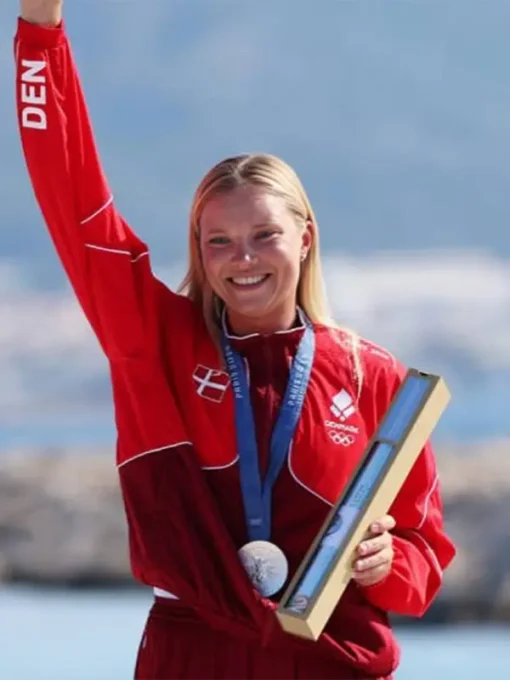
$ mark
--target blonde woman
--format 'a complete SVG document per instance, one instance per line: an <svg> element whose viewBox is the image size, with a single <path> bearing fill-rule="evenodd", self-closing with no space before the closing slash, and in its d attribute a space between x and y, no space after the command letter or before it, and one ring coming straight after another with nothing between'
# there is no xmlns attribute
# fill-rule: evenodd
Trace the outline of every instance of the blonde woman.
<svg viewBox="0 0 510 680"><path fill-rule="evenodd" d="M319 642L311 643L284 634L273 615L279 594L301 560L334 501L341 492L402 379L405 370L387 352L333 325L322 288L317 224L305 192L294 171L280 159L267 155L246 155L221 161L199 184L191 211L189 236L190 266L180 294L170 291L152 275L147 247L132 231L117 210L99 162L79 78L62 21L62 0L22 0L16 41L17 99L20 132L30 180L53 242L82 307L109 361L118 434L117 463L128 523L133 577L154 588L154 601L139 650L135 677L147 680L174 678L390 678L398 665L400 652L388 621L388 612L421 617L440 589L442 572L454 557L454 547L443 531L441 500L433 452L427 445L388 515L375 523L353 566L353 578Z"/></svg>

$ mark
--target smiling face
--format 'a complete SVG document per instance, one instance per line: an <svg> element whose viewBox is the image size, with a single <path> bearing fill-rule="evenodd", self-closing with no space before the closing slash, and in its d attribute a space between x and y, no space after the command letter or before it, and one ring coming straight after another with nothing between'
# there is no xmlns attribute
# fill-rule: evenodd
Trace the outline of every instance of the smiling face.
<svg viewBox="0 0 510 680"><path fill-rule="evenodd" d="M269 333L291 327L295 317L296 297L303 254L307 253L312 241L312 229L310 224L301 224L288 208L285 199L254 185L247 184L214 196L205 204L200 220L200 247L205 275L213 291L225 304L230 325L234 333L241 335L253 332Z"/></svg>

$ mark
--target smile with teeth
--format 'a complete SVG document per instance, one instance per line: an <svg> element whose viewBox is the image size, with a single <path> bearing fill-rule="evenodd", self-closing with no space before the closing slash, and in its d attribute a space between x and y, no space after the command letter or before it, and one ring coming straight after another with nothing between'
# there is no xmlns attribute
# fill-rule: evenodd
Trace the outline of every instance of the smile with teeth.
<svg viewBox="0 0 510 680"><path fill-rule="evenodd" d="M237 285L246 286L255 285L263 281L268 278L269 274L262 275L246 277L232 277L228 280Z"/></svg>

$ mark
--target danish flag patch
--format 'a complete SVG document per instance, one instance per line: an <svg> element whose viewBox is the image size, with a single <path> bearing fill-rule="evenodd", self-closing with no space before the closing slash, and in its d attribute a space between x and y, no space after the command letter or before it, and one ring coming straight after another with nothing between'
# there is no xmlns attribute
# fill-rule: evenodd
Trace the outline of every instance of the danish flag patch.
<svg viewBox="0 0 510 680"><path fill-rule="evenodd" d="M218 403L222 402L230 383L230 376L225 372L209 368L199 364L193 374L193 380L195 384L197 394L202 397L211 401Z"/></svg>

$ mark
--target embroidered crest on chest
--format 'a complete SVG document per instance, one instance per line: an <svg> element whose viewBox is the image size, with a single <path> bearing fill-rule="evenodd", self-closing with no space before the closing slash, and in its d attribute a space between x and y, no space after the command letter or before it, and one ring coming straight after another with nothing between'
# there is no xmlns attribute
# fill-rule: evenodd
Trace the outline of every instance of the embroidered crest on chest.
<svg viewBox="0 0 510 680"><path fill-rule="evenodd" d="M356 408L352 396L344 389L342 389L332 397L329 406L329 412L324 422L328 436L334 444L348 447L354 444L360 431L359 427L352 423L357 421L356 414Z"/></svg>
<svg viewBox="0 0 510 680"><path fill-rule="evenodd" d="M193 373L193 380L196 393L201 397L207 400L217 403L221 403L224 398L231 381L228 373L219 370L206 367L202 364L198 364Z"/></svg>

